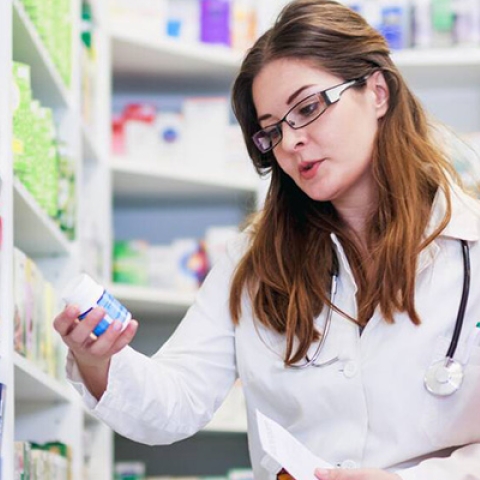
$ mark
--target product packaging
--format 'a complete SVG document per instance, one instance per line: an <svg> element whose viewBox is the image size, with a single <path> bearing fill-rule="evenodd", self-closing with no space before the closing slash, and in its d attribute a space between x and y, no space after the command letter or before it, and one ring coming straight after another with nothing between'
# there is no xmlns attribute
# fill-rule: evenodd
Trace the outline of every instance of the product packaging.
<svg viewBox="0 0 480 480"><path fill-rule="evenodd" d="M68 304L72 304L78 306L81 312L78 318L82 321L90 311L96 307L101 307L105 310L105 315L92 332L97 337L104 333L115 320L120 321L122 325L122 330L125 329L132 317L130 312L114 297L101 285L96 282L87 274L81 274L70 281L66 286L62 294L63 300Z"/></svg>

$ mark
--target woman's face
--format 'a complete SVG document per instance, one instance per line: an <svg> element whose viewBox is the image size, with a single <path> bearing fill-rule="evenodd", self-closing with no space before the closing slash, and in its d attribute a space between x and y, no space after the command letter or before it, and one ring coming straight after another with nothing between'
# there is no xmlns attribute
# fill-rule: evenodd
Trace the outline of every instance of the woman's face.
<svg viewBox="0 0 480 480"><path fill-rule="evenodd" d="M281 123L282 139L272 151L279 165L295 182L300 189L314 200L332 202L337 209L370 205L376 198L372 173L372 152L378 127L378 119L384 115L388 106L388 91L382 74L378 71L369 77L365 86L359 89L349 88L343 92L339 101L333 104L317 119L305 127L295 130L285 123ZM264 128L280 121L291 107L309 95L337 85L345 81L303 60L289 59L280 59L271 62L262 69L253 82L253 98L260 124Z"/></svg>

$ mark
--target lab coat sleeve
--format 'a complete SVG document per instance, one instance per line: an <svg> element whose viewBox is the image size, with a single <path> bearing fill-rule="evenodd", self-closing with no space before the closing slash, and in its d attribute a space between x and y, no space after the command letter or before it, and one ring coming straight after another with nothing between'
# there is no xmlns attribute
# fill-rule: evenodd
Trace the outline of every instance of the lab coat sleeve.
<svg viewBox="0 0 480 480"><path fill-rule="evenodd" d="M208 276L198 294L196 300L172 336L154 356L150 358L128 347L112 357L107 390L97 403L84 386L72 356L67 360L67 374L72 384L81 394L87 406L102 420L120 434L139 442L150 444L167 444L191 436L207 424L228 393L236 378L234 330L228 308L230 281L236 260L229 253L223 259L219 260Z"/></svg>
<svg viewBox="0 0 480 480"><path fill-rule="evenodd" d="M454 451L450 456L441 458L432 458L422 461L416 466L394 472L403 480L480 480L480 443L476 443L461 447Z"/></svg>

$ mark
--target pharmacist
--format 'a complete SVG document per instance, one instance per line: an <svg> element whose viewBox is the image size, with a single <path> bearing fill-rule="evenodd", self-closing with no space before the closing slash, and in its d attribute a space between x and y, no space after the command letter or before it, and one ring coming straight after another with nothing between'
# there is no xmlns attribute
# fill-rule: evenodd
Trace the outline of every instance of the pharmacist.
<svg viewBox="0 0 480 480"><path fill-rule="evenodd" d="M255 415L257 409L280 424L308 448L335 468L312 471L312 479L349 480L480 480L480 347L477 334L480 317L480 204L460 188L447 157L424 112L392 62L384 38L348 8L330 0L296 0L287 6L272 29L262 36L246 56L233 88L233 103L252 161L260 174L271 172L271 184L262 210L212 270L178 329L152 359L129 348L138 324L132 320L123 331L116 321L95 341L89 336L104 314L98 307L78 323L78 308L71 304L55 320L55 327L69 348L68 375L90 408L119 434L147 444L168 444L192 435L207 424L238 376L242 382L247 403L249 450L256 480L274 479L281 467L261 449Z"/></svg>

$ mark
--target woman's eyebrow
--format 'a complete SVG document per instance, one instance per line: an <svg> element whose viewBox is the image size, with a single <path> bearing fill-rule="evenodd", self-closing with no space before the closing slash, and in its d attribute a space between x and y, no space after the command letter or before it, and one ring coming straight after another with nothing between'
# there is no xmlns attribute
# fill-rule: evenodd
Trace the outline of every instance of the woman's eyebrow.
<svg viewBox="0 0 480 480"><path fill-rule="evenodd" d="M298 89L288 97L286 104L289 105L297 98L299 94L303 92L305 90L313 86L313 84L309 84L301 87ZM273 115L270 114L265 114L258 118L258 122L260 122L269 118Z"/></svg>

